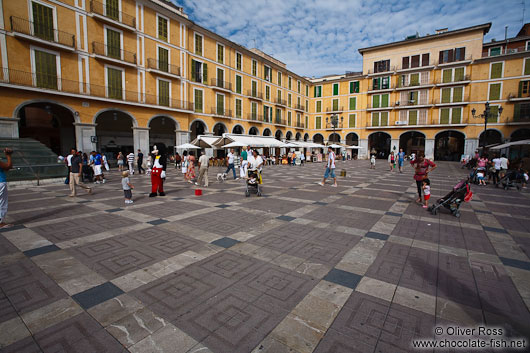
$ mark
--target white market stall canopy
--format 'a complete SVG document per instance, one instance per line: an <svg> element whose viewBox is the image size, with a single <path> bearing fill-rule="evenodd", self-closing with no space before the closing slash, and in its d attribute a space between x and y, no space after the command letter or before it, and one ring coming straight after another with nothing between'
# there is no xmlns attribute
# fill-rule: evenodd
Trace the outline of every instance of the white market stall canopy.
<svg viewBox="0 0 530 353"><path fill-rule="evenodd" d="M219 138L219 136L203 135L199 135L190 143L197 146L198 146L202 148L216 148L214 144Z"/></svg>
<svg viewBox="0 0 530 353"><path fill-rule="evenodd" d="M490 148L490 149L495 150L512 147L512 146L529 145L530 145L530 139L526 139L528 140L523 140L519 141L511 142L495 146Z"/></svg>
<svg viewBox="0 0 530 353"><path fill-rule="evenodd" d="M345 148L347 149L356 149L358 150L363 148L363 147L352 145L350 145Z"/></svg>
<svg viewBox="0 0 530 353"><path fill-rule="evenodd" d="M175 146L175 149L183 149L185 150L190 149L199 149L201 148L193 144L187 143L184 144L180 144L182 145Z"/></svg>
<svg viewBox="0 0 530 353"><path fill-rule="evenodd" d="M224 136L218 138L213 144L216 148L225 148L227 144L237 142L241 144L241 147L245 146L256 147L268 147L272 148L277 147L283 147L284 143L278 140L271 136L262 136L250 135L232 134L226 133L222 135Z"/></svg>
<svg viewBox="0 0 530 353"><path fill-rule="evenodd" d="M326 146L319 144L311 142L303 141L294 141L289 143L299 145L296 147L305 148L325 148Z"/></svg>

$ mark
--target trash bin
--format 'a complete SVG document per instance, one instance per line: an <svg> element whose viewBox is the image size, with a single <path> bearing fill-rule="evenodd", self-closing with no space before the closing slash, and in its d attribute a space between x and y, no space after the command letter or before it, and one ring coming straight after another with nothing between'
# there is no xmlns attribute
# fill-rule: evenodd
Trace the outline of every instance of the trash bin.
<svg viewBox="0 0 530 353"><path fill-rule="evenodd" d="M344 169L343 168L340 172L340 176L342 177L346 177L346 170Z"/></svg>

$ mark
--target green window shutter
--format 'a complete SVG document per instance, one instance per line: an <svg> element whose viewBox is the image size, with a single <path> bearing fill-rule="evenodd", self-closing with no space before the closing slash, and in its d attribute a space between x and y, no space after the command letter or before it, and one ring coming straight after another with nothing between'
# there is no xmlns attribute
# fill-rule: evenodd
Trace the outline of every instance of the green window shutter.
<svg viewBox="0 0 530 353"><path fill-rule="evenodd" d="M317 86L315 86L314 89L314 96L316 99L317 95Z"/></svg>
<svg viewBox="0 0 530 353"><path fill-rule="evenodd" d="M107 68L108 93L109 98L119 99L123 99L122 88L122 71L117 69Z"/></svg>
<svg viewBox="0 0 530 353"><path fill-rule="evenodd" d="M287 125L291 126L292 124L292 113L290 112L288 112L288 120Z"/></svg>
<svg viewBox="0 0 530 353"><path fill-rule="evenodd" d="M463 87L454 87L453 90L453 102L462 102L463 100Z"/></svg>
<svg viewBox="0 0 530 353"><path fill-rule="evenodd" d="M381 95L381 107L388 107L389 105L389 94L385 94Z"/></svg>
<svg viewBox="0 0 530 353"><path fill-rule="evenodd" d="M449 124L449 122L450 108L442 108L440 111L440 124Z"/></svg>
<svg viewBox="0 0 530 353"><path fill-rule="evenodd" d="M443 83L447 83L451 82L452 78L452 69L446 69L442 71L442 81Z"/></svg>
<svg viewBox="0 0 530 353"><path fill-rule="evenodd" d="M163 18L159 16L158 19L158 38L165 41L168 41L168 23L167 19Z"/></svg>
<svg viewBox="0 0 530 353"><path fill-rule="evenodd" d="M377 112L373 113L372 114L372 126L379 126L379 113Z"/></svg>
<svg viewBox="0 0 530 353"><path fill-rule="evenodd" d="M195 54L198 55L202 55L202 38L200 35L196 34L195 37Z"/></svg>
<svg viewBox="0 0 530 353"><path fill-rule="evenodd" d="M34 51L35 61L35 65L36 83L37 87L54 89L58 89L57 82L57 69L56 56L52 54L36 50Z"/></svg>
<svg viewBox="0 0 530 353"><path fill-rule="evenodd" d="M321 129L321 117L316 117L315 122L315 128L317 129Z"/></svg>
<svg viewBox="0 0 530 353"><path fill-rule="evenodd" d="M193 82L196 82L196 62L195 60L191 60L191 78Z"/></svg>
<svg viewBox="0 0 530 353"><path fill-rule="evenodd" d="M106 0L106 9L105 7L106 12L106 16L112 19L119 21L119 0Z"/></svg>
<svg viewBox="0 0 530 353"><path fill-rule="evenodd" d="M488 117L488 123L494 123L498 122L498 106L490 106L490 113Z"/></svg>
<svg viewBox="0 0 530 353"><path fill-rule="evenodd" d="M382 79L378 78L374 78L372 82L372 89L374 90L378 90L380 87L380 80Z"/></svg>
<svg viewBox="0 0 530 353"><path fill-rule="evenodd" d="M503 63L501 62L497 63L493 63L491 66L490 78L493 79L500 78L502 77L502 73Z"/></svg>
<svg viewBox="0 0 530 353"><path fill-rule="evenodd" d="M454 124L460 124L461 122L462 112L462 108L458 107L459 108L453 108L452 110L451 119L451 123Z"/></svg>
<svg viewBox="0 0 530 353"><path fill-rule="evenodd" d="M339 101L338 99L334 99L332 103L332 107L333 111L338 111L339 109Z"/></svg>
<svg viewBox="0 0 530 353"><path fill-rule="evenodd" d="M379 108L380 106L380 97L382 96L378 95L374 95L373 97L372 95L372 107L375 108Z"/></svg>
<svg viewBox="0 0 530 353"><path fill-rule="evenodd" d="M242 112L242 101L240 99L236 99L236 103L235 107L236 109L235 114L236 118L241 118Z"/></svg>
<svg viewBox="0 0 530 353"><path fill-rule="evenodd" d="M350 82L350 89L349 87L350 94L353 93L354 93L354 82Z"/></svg>
<svg viewBox="0 0 530 353"><path fill-rule="evenodd" d="M240 93L241 95L242 91L242 77L238 75L236 75L236 93Z"/></svg>
<svg viewBox="0 0 530 353"><path fill-rule="evenodd" d="M381 112L381 126L388 126L388 122L389 112Z"/></svg>
<svg viewBox="0 0 530 353"><path fill-rule="evenodd" d="M521 98L522 96L523 85L523 81L520 81L518 87L518 97Z"/></svg>
<svg viewBox="0 0 530 353"><path fill-rule="evenodd" d="M203 72L203 82L201 83L206 84L207 84L208 74L207 64L205 63L202 64Z"/></svg>
<svg viewBox="0 0 530 353"><path fill-rule="evenodd" d="M360 83L359 81L355 81L354 84L354 93L359 93L360 90L359 86L360 88Z"/></svg>
<svg viewBox="0 0 530 353"><path fill-rule="evenodd" d="M456 82L463 81L464 79L464 67L454 68L454 81Z"/></svg>
<svg viewBox="0 0 530 353"><path fill-rule="evenodd" d="M419 85L419 73L415 73L410 75L410 84L411 86L415 86Z"/></svg>
<svg viewBox="0 0 530 353"><path fill-rule="evenodd" d="M521 108L520 104L515 104L514 107L514 121L520 121L521 119L520 112Z"/></svg>
<svg viewBox="0 0 530 353"><path fill-rule="evenodd" d="M417 105L419 104L418 97L418 92L416 91L412 92L411 93L411 97L410 95L411 100L412 101L408 103L411 105Z"/></svg>
<svg viewBox="0 0 530 353"><path fill-rule="evenodd" d="M256 81L252 81L251 84L251 90L252 96L256 96L257 94L257 83Z"/></svg>
<svg viewBox="0 0 530 353"><path fill-rule="evenodd" d="M305 127L308 128L309 117L307 115L305 118Z"/></svg>
<svg viewBox="0 0 530 353"><path fill-rule="evenodd" d="M216 106L217 114L220 115L224 115L224 96L220 94L217 94L216 97Z"/></svg>
<svg viewBox="0 0 530 353"><path fill-rule="evenodd" d="M268 86L264 87L266 88L265 91L265 98L266 100L270 100L270 87Z"/></svg>
<svg viewBox="0 0 530 353"><path fill-rule="evenodd" d="M241 55L238 53L236 53L236 68L237 70L241 70Z"/></svg>
<svg viewBox="0 0 530 353"><path fill-rule="evenodd" d="M32 2L33 18L33 28L35 36L50 41L54 41L53 15L53 9L38 3Z"/></svg>
<svg viewBox="0 0 530 353"><path fill-rule="evenodd" d="M333 95L338 95L339 93L339 84L333 84Z"/></svg>
<svg viewBox="0 0 530 353"><path fill-rule="evenodd" d="M224 71L222 69L218 68L217 69L217 80L220 81L224 81ZM219 82L220 85L223 85L223 82Z"/></svg>
<svg viewBox="0 0 530 353"><path fill-rule="evenodd" d="M354 128L356 125L356 115L354 114L350 114L349 117L349 122L348 126L351 128Z"/></svg>
<svg viewBox="0 0 530 353"><path fill-rule="evenodd" d="M194 104L195 112L202 112L203 110L203 92L200 90L195 90L194 93Z"/></svg>
<svg viewBox="0 0 530 353"><path fill-rule="evenodd" d="M256 76L257 74L257 62L254 60L252 60L252 75Z"/></svg>
<svg viewBox="0 0 530 353"><path fill-rule="evenodd" d="M112 29L107 29L107 56L114 58L121 59L121 50L120 33L116 31L110 30Z"/></svg>
<svg viewBox="0 0 530 353"><path fill-rule="evenodd" d="M257 104L254 102L252 102L251 110L252 118L255 119L256 119L257 115Z"/></svg>
<svg viewBox="0 0 530 353"><path fill-rule="evenodd" d="M356 97L350 97L349 102L349 110L356 110Z"/></svg>
<svg viewBox="0 0 530 353"><path fill-rule="evenodd" d="M169 66L168 68L169 62L169 57L168 50L160 47L158 49L158 69L162 71L167 72L169 71Z"/></svg>
<svg viewBox="0 0 530 353"><path fill-rule="evenodd" d="M442 99L441 103L450 103L451 99L451 88L443 88L442 91Z"/></svg>
<svg viewBox="0 0 530 353"><path fill-rule="evenodd" d="M322 110L322 101L317 101L316 104L316 112L321 112Z"/></svg>
<svg viewBox="0 0 530 353"><path fill-rule="evenodd" d="M288 94L288 106L291 107L292 103L292 98L291 94Z"/></svg>
<svg viewBox="0 0 530 353"><path fill-rule="evenodd" d="M223 63L224 61L224 46L223 46L220 44L218 44L217 49L217 60L219 63Z"/></svg>
<svg viewBox="0 0 530 353"><path fill-rule="evenodd" d="M169 106L169 83L168 81L158 80L158 104L164 106Z"/></svg>
<svg viewBox="0 0 530 353"><path fill-rule="evenodd" d="M409 119L408 124L411 125L417 125L417 123L418 111L414 110L413 111L409 111Z"/></svg>
<svg viewBox="0 0 530 353"><path fill-rule="evenodd" d="M288 87L290 91L292 88L292 81L291 77L288 77Z"/></svg>
<svg viewBox="0 0 530 353"><path fill-rule="evenodd" d="M494 84L490 84L489 100L498 100L500 99L501 83L496 83Z"/></svg>
<svg viewBox="0 0 530 353"><path fill-rule="evenodd" d="M530 58L525 58L524 67L524 75L530 75Z"/></svg>

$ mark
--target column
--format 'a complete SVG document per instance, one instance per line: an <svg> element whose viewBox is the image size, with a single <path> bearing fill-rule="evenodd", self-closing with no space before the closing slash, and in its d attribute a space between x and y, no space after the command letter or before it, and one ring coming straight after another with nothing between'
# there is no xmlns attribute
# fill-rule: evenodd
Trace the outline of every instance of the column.
<svg viewBox="0 0 530 353"><path fill-rule="evenodd" d="M189 142L189 132L185 130L175 130L176 136L176 144L177 146ZM176 153L177 152L182 156L183 151L185 151L182 149L176 149Z"/></svg>
<svg viewBox="0 0 530 353"><path fill-rule="evenodd" d="M434 155L435 139L425 139L425 158L433 160L434 159Z"/></svg>
<svg viewBox="0 0 530 353"><path fill-rule="evenodd" d="M474 156L475 151L478 149L479 145L479 139L475 138L466 138L465 140L464 153L465 155Z"/></svg>
<svg viewBox="0 0 530 353"><path fill-rule="evenodd" d="M370 151L368 149L368 139L360 139L359 142L359 147L361 147L362 148L358 150L358 159L369 159L369 153Z"/></svg>
<svg viewBox="0 0 530 353"><path fill-rule="evenodd" d="M77 150L88 154L88 153L97 149L96 126L98 124L82 123L74 123L75 128L76 146Z"/></svg>
<svg viewBox="0 0 530 353"><path fill-rule="evenodd" d="M149 152L150 154L149 137L149 132L150 128L137 127L133 127L133 138L134 150L135 154L138 149L140 149L146 156Z"/></svg>
<svg viewBox="0 0 530 353"><path fill-rule="evenodd" d="M2 117L0 117L0 138L19 138L19 136L18 123L20 119L16 118Z"/></svg>

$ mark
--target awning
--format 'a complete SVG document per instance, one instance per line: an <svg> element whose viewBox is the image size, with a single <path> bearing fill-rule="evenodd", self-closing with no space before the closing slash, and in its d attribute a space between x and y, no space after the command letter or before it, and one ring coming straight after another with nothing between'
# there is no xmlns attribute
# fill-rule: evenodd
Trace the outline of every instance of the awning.
<svg viewBox="0 0 530 353"><path fill-rule="evenodd" d="M199 135L190 143L203 148L215 148L214 144L219 138L219 136L203 135Z"/></svg>
<svg viewBox="0 0 530 353"><path fill-rule="evenodd" d="M201 149L201 148L193 144L187 143L182 144L174 147L176 148L174 149L186 149L184 150L191 149Z"/></svg>
<svg viewBox="0 0 530 353"><path fill-rule="evenodd" d="M295 142L290 142L297 145L301 148L325 148L325 146L323 145L312 142L302 141L293 141Z"/></svg>
<svg viewBox="0 0 530 353"><path fill-rule="evenodd" d="M243 146L258 147L283 147L284 143L278 140L271 136L260 136L250 135L232 134L226 133L222 135L224 136L218 138L213 144L216 147L221 148L225 148L225 145L232 142L236 142L240 143L243 148Z"/></svg>
<svg viewBox="0 0 530 353"><path fill-rule="evenodd" d="M528 140L523 140L512 142L507 143L495 146L490 148L490 149L495 150L507 148L514 146L525 145L530 145L530 139L526 139Z"/></svg>
<svg viewBox="0 0 530 353"><path fill-rule="evenodd" d="M363 149L363 147L353 145L349 145L345 148L348 149L355 149L360 150L358 149Z"/></svg>

